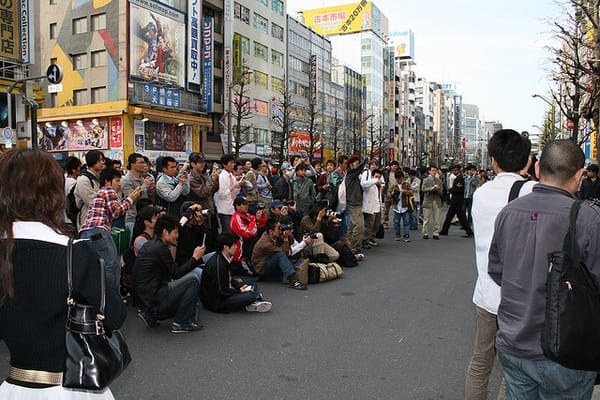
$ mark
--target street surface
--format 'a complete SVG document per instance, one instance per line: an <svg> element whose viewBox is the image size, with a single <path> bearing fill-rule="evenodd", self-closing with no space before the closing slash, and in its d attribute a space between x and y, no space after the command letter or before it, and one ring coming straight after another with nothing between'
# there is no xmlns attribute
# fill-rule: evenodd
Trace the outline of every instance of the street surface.
<svg viewBox="0 0 600 400"><path fill-rule="evenodd" d="M132 306L123 331L129 343L133 359L131 365L111 387L116 399L202 399L319 400L374 399L399 400L464 399L464 382L475 332L475 313L471 299L475 278L473 240L462 238L462 231L453 225L448 236L438 241L421 239L421 235L412 230L412 243L394 242L392 230L388 229L380 247L366 251L366 258L357 268L346 269L343 279L309 286L308 291L297 291L277 283L261 283L265 299L274 302L272 311L264 314L240 312L227 315L215 314L202 309L199 318L205 327L203 331L177 335L169 333L167 324L149 331L137 317ZM490 399L495 399L500 381L500 371L496 366L490 382ZM7 376L8 354L5 345L0 345L0 376Z"/></svg>

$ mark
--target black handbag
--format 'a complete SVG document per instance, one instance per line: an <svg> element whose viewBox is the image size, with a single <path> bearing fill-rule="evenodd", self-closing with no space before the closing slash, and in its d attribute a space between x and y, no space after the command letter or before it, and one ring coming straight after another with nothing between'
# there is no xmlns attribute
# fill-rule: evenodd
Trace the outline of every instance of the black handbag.
<svg viewBox="0 0 600 400"><path fill-rule="evenodd" d="M385 235L384 227L383 224L380 224L378 229L375 235L375 238L378 239L383 239Z"/></svg>
<svg viewBox="0 0 600 400"><path fill-rule="evenodd" d="M92 306L81 304L75 301L72 296L72 240L69 240L67 253L68 285L68 314L66 326L66 351L65 366L63 374L63 387L76 389L97 390L104 390L129 365L131 358L127 344L118 330L106 330L103 323L105 303L105 283L104 260L100 258L101 290L100 305L98 314L94 313Z"/></svg>
<svg viewBox="0 0 600 400"><path fill-rule="evenodd" d="M600 292L596 280L580 260L577 247L576 222L582 201L576 201L571 208L569 230L565 238L562 251L556 251L549 254L548 259L549 264L546 288L546 300L545 319L542 331L541 342L543 351L546 357L570 369L600 371Z"/></svg>

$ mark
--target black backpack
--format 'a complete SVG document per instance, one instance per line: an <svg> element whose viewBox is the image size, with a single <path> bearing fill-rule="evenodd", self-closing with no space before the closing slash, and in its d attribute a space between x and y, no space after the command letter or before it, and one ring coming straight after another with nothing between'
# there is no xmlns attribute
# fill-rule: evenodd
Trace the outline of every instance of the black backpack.
<svg viewBox="0 0 600 400"><path fill-rule="evenodd" d="M76 182L69 192L66 197L66 214L68 218L73 224L77 224L78 217L81 210L81 208L77 206L76 196L75 198L74 191L76 186ZM89 173L85 172L81 174L87 176L90 181L91 187L95 186L93 182L96 178Z"/></svg>

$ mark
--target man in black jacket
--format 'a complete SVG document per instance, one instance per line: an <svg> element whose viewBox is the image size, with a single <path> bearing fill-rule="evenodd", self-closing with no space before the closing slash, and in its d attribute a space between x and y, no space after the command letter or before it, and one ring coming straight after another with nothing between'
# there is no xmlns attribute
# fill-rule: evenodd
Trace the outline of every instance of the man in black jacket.
<svg viewBox="0 0 600 400"><path fill-rule="evenodd" d="M465 184L464 177L460 170L461 170L461 165L456 165L452 167L451 171L456 177L449 191L451 196L447 213L442 229L439 234L442 235L448 235L449 228L452 220L455 215L457 216L463 229L467 232L463 237L469 238L473 236L473 232L467 222L466 216L463 208Z"/></svg>
<svg viewBox="0 0 600 400"><path fill-rule="evenodd" d="M248 284L240 279L232 279L230 269L230 263L237 250L237 245L238 237L231 233L226 233L218 236L217 240L220 250L209 259L204 267L200 291L200 297L204 307L214 312L223 313L228 313L245 307L246 311L253 312L266 312L270 310L272 306L270 302L262 301L262 297L256 284Z"/></svg>
<svg viewBox="0 0 600 400"><path fill-rule="evenodd" d="M196 321L200 283L201 269L194 270L201 265L205 250L204 246L195 248L191 258L181 265L176 264L175 253L179 230L179 222L176 217L167 214L157 218L154 229L154 238L143 245L134 264L133 276L134 282L134 291L140 308L138 315L148 327L154 327L158 325L157 321L174 318L170 328L172 333L182 333L198 330L202 328Z"/></svg>

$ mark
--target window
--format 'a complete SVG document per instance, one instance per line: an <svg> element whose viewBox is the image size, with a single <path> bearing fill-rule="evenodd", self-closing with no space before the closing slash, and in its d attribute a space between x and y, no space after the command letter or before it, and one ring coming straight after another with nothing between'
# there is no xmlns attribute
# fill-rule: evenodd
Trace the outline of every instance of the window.
<svg viewBox="0 0 600 400"><path fill-rule="evenodd" d="M254 71L254 82L257 87L261 87L267 89L268 89L268 75L259 71L255 70Z"/></svg>
<svg viewBox="0 0 600 400"><path fill-rule="evenodd" d="M73 69L76 70L83 69L87 68L87 54L85 53L79 53L81 54L76 54L72 55L72 59Z"/></svg>
<svg viewBox="0 0 600 400"><path fill-rule="evenodd" d="M249 16L250 10L242 5L236 2L234 4L234 17L249 25L250 20Z"/></svg>
<svg viewBox="0 0 600 400"><path fill-rule="evenodd" d="M267 7L268 7L268 0L256 0L260 3Z"/></svg>
<svg viewBox="0 0 600 400"><path fill-rule="evenodd" d="M49 35L50 39L56 39L57 37L58 32L57 31L57 23L51 23L49 26Z"/></svg>
<svg viewBox="0 0 600 400"><path fill-rule="evenodd" d="M268 47L261 44L257 42L254 42L254 53L255 57L268 61Z"/></svg>
<svg viewBox="0 0 600 400"><path fill-rule="evenodd" d="M96 87L91 89L91 103L94 104L105 102L107 101L107 91L106 87Z"/></svg>
<svg viewBox="0 0 600 400"><path fill-rule="evenodd" d="M250 55L250 39L244 36L241 36L240 34L240 44L242 55L242 59L244 55Z"/></svg>
<svg viewBox="0 0 600 400"><path fill-rule="evenodd" d="M273 50L271 50L271 60L272 64L276 65L280 67L283 67L283 54L277 51Z"/></svg>
<svg viewBox="0 0 600 400"><path fill-rule="evenodd" d="M107 55L106 50L100 50L98 51L93 51L91 54L91 67L107 66Z"/></svg>
<svg viewBox="0 0 600 400"><path fill-rule="evenodd" d="M271 84L272 90L277 92L283 94L285 89L283 80L275 77L271 77Z"/></svg>
<svg viewBox="0 0 600 400"><path fill-rule="evenodd" d="M73 105L81 105L86 104L88 103L87 98L87 89L83 89L81 90L74 90L73 93Z"/></svg>
<svg viewBox="0 0 600 400"><path fill-rule="evenodd" d="M272 10L283 16L284 10L284 5L283 1L279 0L272 0Z"/></svg>
<svg viewBox="0 0 600 400"><path fill-rule="evenodd" d="M91 15L91 29L92 31L96 31L104 29L106 29L106 14L101 14Z"/></svg>
<svg viewBox="0 0 600 400"><path fill-rule="evenodd" d="M272 37L277 39L283 42L284 38L284 31L282 27L274 23L272 23L271 29L271 33Z"/></svg>
<svg viewBox="0 0 600 400"><path fill-rule="evenodd" d="M254 17L253 24L254 28L258 30L268 34L268 20L260 15L256 13L254 13Z"/></svg>
<svg viewBox="0 0 600 400"><path fill-rule="evenodd" d="M73 19L72 24L72 33L75 34L80 34L85 33L88 31L87 24L87 17L83 17L81 18Z"/></svg>

